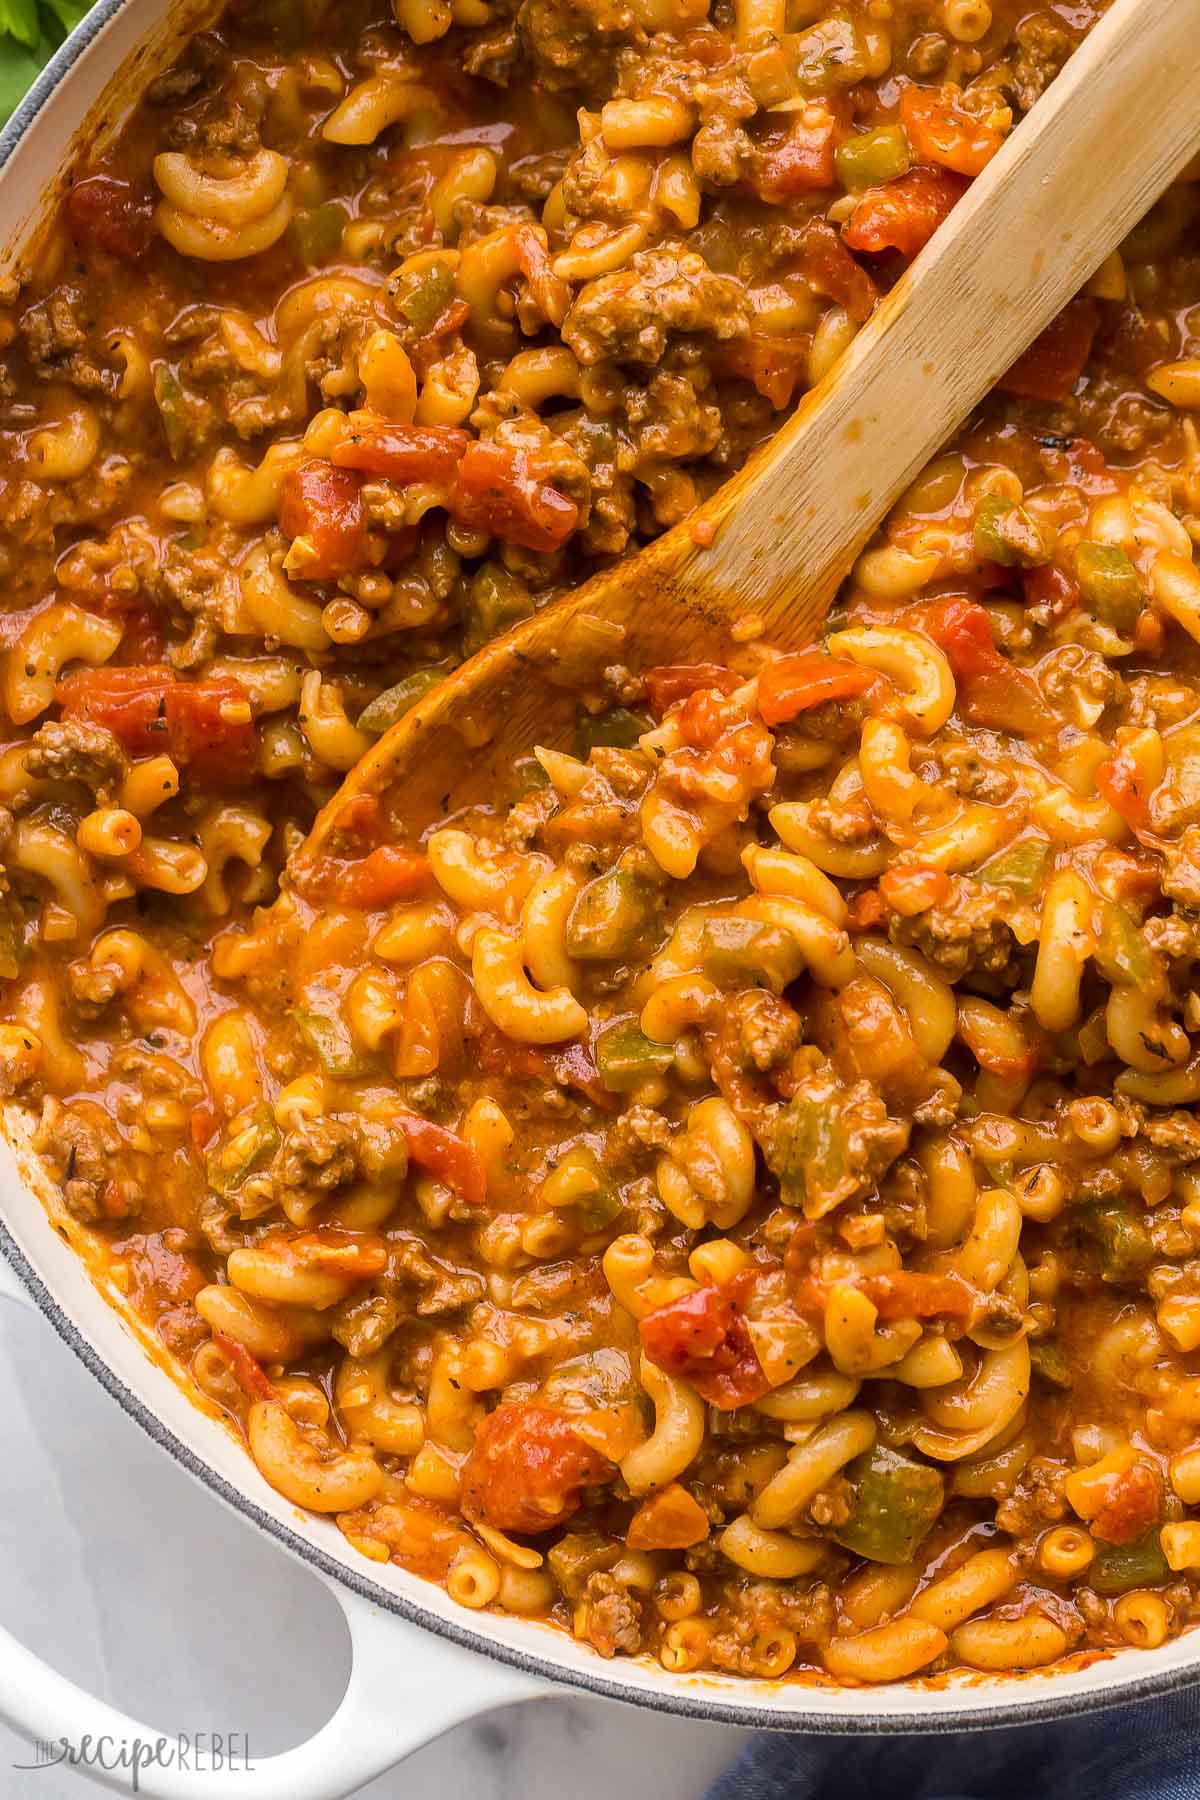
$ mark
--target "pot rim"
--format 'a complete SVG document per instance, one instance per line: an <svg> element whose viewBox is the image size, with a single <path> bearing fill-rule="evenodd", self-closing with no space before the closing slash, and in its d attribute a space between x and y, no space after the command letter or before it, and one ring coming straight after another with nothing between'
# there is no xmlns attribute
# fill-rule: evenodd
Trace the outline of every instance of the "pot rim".
<svg viewBox="0 0 1200 1800"><path fill-rule="evenodd" d="M562 1686L666 1713L749 1729L828 1735L939 1735L1060 1720L1178 1692L1200 1683L1200 1626L1192 1637L1197 1651L1191 1662L1139 1676L1118 1672L1109 1686L1021 1700L1020 1690L1026 1678L1015 1674L991 1683L979 1705L938 1711L936 1689L912 1689L922 1701L910 1711L845 1713L763 1703L758 1682L745 1698L639 1685L604 1672L608 1666L597 1655L595 1671L519 1648L426 1608L402 1593L378 1583L272 1516L246 1491L189 1447L156 1410L119 1376L98 1342L87 1335L31 1262L0 1214L0 1252L58 1335L121 1408L174 1461L229 1506L318 1573L371 1604L482 1656ZM112 21L138 0L99 0L45 66L0 133L0 178L18 146L84 54ZM45 1230L53 1230L42 1199L17 1168ZM776 1683L780 1693L802 1698L806 1685L801 1680ZM67 142L83 121L72 117L58 136ZM56 164L50 182L62 175Z"/></svg>

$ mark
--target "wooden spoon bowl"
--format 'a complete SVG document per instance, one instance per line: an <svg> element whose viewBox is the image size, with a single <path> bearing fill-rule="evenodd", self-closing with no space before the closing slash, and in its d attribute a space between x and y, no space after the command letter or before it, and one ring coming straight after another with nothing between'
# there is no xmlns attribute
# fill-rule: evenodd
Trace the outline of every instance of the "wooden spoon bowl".
<svg viewBox="0 0 1200 1800"><path fill-rule="evenodd" d="M514 762L538 744L561 746L571 739L581 689L596 688L611 664L644 670L657 664L725 657L736 620L756 616L769 643L792 649L812 640L853 560L896 498L1200 149L1200 111L1193 102L1200 0L1118 0L855 339L830 376L808 395L776 436L692 518L486 645L392 727L358 763L320 815L292 866L298 875L327 849L348 801L373 794L410 837L463 804L485 802Z"/></svg>

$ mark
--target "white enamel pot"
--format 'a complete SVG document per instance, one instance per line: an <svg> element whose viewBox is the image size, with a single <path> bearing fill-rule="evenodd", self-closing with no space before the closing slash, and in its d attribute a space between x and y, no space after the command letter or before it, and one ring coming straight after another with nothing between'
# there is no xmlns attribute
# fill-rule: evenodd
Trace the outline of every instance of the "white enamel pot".
<svg viewBox="0 0 1200 1800"><path fill-rule="evenodd" d="M796 1681L776 1685L711 1675L673 1676L647 1661L603 1661L554 1628L514 1617L471 1613L453 1605L441 1590L395 1567L375 1565L353 1551L332 1522L301 1513L268 1487L226 1424L196 1404L110 1298L100 1292L67 1238L78 1234L30 1153L15 1114L0 1148L0 1294L35 1305L115 1399L160 1446L216 1494L326 1579L346 1613L355 1649L350 1683L336 1714L306 1744L246 1771L221 1774L147 1768L140 1772L140 1792L170 1800L332 1799L359 1786L450 1726L499 1706L548 1695L556 1682L609 1698L742 1726L824 1733L939 1732L1042 1720L1179 1689L1200 1680L1200 1631L1151 1652L1123 1651L1059 1673L1001 1677L960 1676L877 1689L844 1690ZM46 70L0 139L0 268L10 268L78 154L110 136L138 92L203 18L203 0L103 0ZM153 1743L159 1733L124 1716L58 1675L0 1628L0 1715L32 1739L77 1741L87 1734ZM124 1788L129 1777L117 1771L106 1779Z"/></svg>

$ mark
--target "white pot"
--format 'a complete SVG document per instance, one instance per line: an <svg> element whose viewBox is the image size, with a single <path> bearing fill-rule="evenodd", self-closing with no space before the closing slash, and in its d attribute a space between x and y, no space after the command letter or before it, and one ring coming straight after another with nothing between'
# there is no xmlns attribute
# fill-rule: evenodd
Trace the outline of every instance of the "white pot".
<svg viewBox="0 0 1200 1800"><path fill-rule="evenodd" d="M1176 1689L1200 1679L1200 1633L1187 1634L1154 1652L1123 1651L1083 1660L1061 1672L994 1677L959 1675L874 1689L845 1690L799 1680L773 1684L708 1674L672 1675L648 1661L604 1661L553 1627L504 1615L474 1614L452 1604L442 1590L391 1565L375 1565L352 1550L333 1522L300 1512L267 1486L225 1421L196 1404L112 1297L104 1298L64 1235L79 1235L25 1144L19 1119L10 1116L11 1143L0 1142L0 1254L0 1293L35 1303L116 1400L157 1443L221 1498L324 1576L348 1615L355 1661L346 1694L334 1717L306 1744L246 1771L222 1775L142 1768L140 1792L162 1797L325 1800L356 1787L457 1722L501 1705L547 1695L556 1681L604 1696L742 1726L830 1733L945 1731L1046 1719ZM36 225L77 151L111 135L134 97L212 7L170 5L168 0L103 0L48 67L0 139L0 244L9 246L5 267ZM152 1745L158 1736L61 1678L0 1629L0 1714L33 1739L78 1741L87 1734ZM100 1777L127 1788L127 1773Z"/></svg>

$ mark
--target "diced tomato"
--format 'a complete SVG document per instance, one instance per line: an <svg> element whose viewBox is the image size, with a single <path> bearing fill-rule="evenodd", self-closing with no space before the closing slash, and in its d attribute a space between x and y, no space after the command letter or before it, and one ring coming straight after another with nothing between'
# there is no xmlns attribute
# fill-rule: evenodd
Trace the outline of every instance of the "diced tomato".
<svg viewBox="0 0 1200 1800"><path fill-rule="evenodd" d="M703 1541L709 1535L710 1521L702 1507L680 1483L673 1482L643 1502L629 1522L625 1535L627 1546L632 1549L653 1550L687 1549Z"/></svg>
<svg viewBox="0 0 1200 1800"><path fill-rule="evenodd" d="M315 556L298 571L305 578L323 580L350 574L365 567L368 529L362 498L363 478L359 472L316 459L288 472L282 485L279 513L280 528L289 539L303 538Z"/></svg>
<svg viewBox="0 0 1200 1800"><path fill-rule="evenodd" d="M960 709L969 722L983 727L1033 737L1053 731L1055 721L1032 676L1006 659L995 646L990 620L984 608L957 595L912 608L904 616L905 622L924 632L944 650L958 683Z"/></svg>
<svg viewBox="0 0 1200 1800"><path fill-rule="evenodd" d="M867 888L854 897L848 906L847 925L851 932L861 932L873 930L886 917L886 908L880 891L876 888Z"/></svg>
<svg viewBox="0 0 1200 1800"><path fill-rule="evenodd" d="M528 457L522 452L500 444L473 442L459 463L455 487L448 506L458 523L488 532L504 541L538 552L551 552L559 548L574 531L579 518L577 504L531 472Z"/></svg>
<svg viewBox="0 0 1200 1800"><path fill-rule="evenodd" d="M779 658L763 667L758 680L758 709L765 724L772 726L787 722L803 711L826 702L853 699L862 695L877 679L875 672L847 659L836 658L817 649Z"/></svg>
<svg viewBox="0 0 1200 1800"><path fill-rule="evenodd" d="M120 625L122 629L121 650L135 664L155 663L161 659L164 647L163 620L156 608L141 595L127 595L109 588L98 599L85 601L88 610L92 610Z"/></svg>
<svg viewBox="0 0 1200 1800"><path fill-rule="evenodd" d="M1056 720L1044 701L1033 676L1002 658L1000 667L972 678L961 693L961 711L968 722L977 726L1030 738L1046 735L1055 729Z"/></svg>
<svg viewBox="0 0 1200 1800"><path fill-rule="evenodd" d="M190 1115L189 1132L193 1146L198 1154L202 1154L216 1132L218 1124L218 1115L213 1107L205 1102L195 1107Z"/></svg>
<svg viewBox="0 0 1200 1800"><path fill-rule="evenodd" d="M266 1375L258 1361L246 1347L225 1334L214 1330L211 1339L220 1349L242 1389L252 1401L277 1401L279 1397L277 1391Z"/></svg>
<svg viewBox="0 0 1200 1800"><path fill-rule="evenodd" d="M532 1402L504 1402L488 1415L477 1429L474 1446L461 1472L461 1510L466 1517L482 1521L501 1531L537 1534L560 1525L579 1505L583 1488L606 1480L613 1466L577 1434L566 1414Z"/></svg>
<svg viewBox="0 0 1200 1800"><path fill-rule="evenodd" d="M879 895L890 909L904 917L913 917L934 906L944 903L950 896L952 889L950 877L942 870L921 863L891 868L879 880Z"/></svg>
<svg viewBox="0 0 1200 1800"><path fill-rule="evenodd" d="M874 254L893 249L908 257L915 256L928 242L967 190L967 180L940 168L919 165L893 181L867 190L860 198L842 232L845 244L852 250Z"/></svg>
<svg viewBox="0 0 1200 1800"><path fill-rule="evenodd" d="M594 1105L606 1111L620 1110L621 1099L602 1084L591 1047L579 1042L548 1048L519 1044L503 1035L485 1019L478 1034L473 1037L479 1066L485 1073L502 1074L517 1079L534 1080L546 1085L556 1082L580 1092Z"/></svg>
<svg viewBox="0 0 1200 1800"><path fill-rule="evenodd" d="M645 1356L668 1373L687 1378L704 1400L723 1410L732 1410L767 1393L770 1384L760 1365L742 1315L728 1291L710 1282L656 1308L639 1322L639 1333Z"/></svg>
<svg viewBox="0 0 1200 1800"><path fill-rule="evenodd" d="M448 349L443 340L461 331L470 316L469 305L455 298L435 321L411 346L410 356L415 372L423 380L434 362L441 359Z"/></svg>
<svg viewBox="0 0 1200 1800"><path fill-rule="evenodd" d="M1019 1055L1008 1054L998 1048L994 1034L986 1029L977 1029L977 1017L968 1006L958 1011L957 1032L982 1069L1004 1081L1028 1080L1036 1068L1039 1060L1037 1048L1030 1043Z"/></svg>
<svg viewBox="0 0 1200 1800"><path fill-rule="evenodd" d="M407 1111L399 1110L394 1117L405 1137L410 1158L457 1193L468 1205L484 1205L487 1195L486 1172L475 1148L455 1132Z"/></svg>
<svg viewBox="0 0 1200 1800"><path fill-rule="evenodd" d="M1139 839L1151 838L1149 807L1150 792L1146 789L1137 762L1122 750L1118 749L1097 768L1095 780L1098 792L1126 822Z"/></svg>
<svg viewBox="0 0 1200 1800"><path fill-rule="evenodd" d="M975 1305L975 1295L968 1283L956 1274L940 1275L920 1271L898 1270L893 1272L867 1276L861 1283L862 1289L875 1307L881 1319L887 1321L904 1318L949 1317L963 1319L969 1318Z"/></svg>
<svg viewBox="0 0 1200 1800"><path fill-rule="evenodd" d="M966 679L992 670L1001 658L995 645L990 618L983 607L960 596L946 597L908 609L903 617L906 625L927 635L943 650L957 679Z"/></svg>
<svg viewBox="0 0 1200 1800"><path fill-rule="evenodd" d="M67 676L57 684L56 696L65 716L107 727L131 755L166 754L177 763L206 771L212 777L230 778L250 771L256 736L245 689L232 677L210 677L194 682L181 682L167 666L153 665L141 667L104 667Z"/></svg>
<svg viewBox="0 0 1200 1800"><path fill-rule="evenodd" d="M718 353L722 371L746 380L779 411L788 405L805 369L811 344L811 334L803 333L772 335L752 332L745 337L732 340L721 346Z"/></svg>
<svg viewBox="0 0 1200 1800"><path fill-rule="evenodd" d="M759 198L769 204L781 204L800 196L832 188L835 181L834 153L844 129L840 130L838 121L831 112L817 125L806 123L804 113L793 114L787 123L769 125L756 143L751 176L751 184Z"/></svg>
<svg viewBox="0 0 1200 1800"><path fill-rule="evenodd" d="M1079 605L1081 596L1078 584L1074 578L1054 563L1048 563L1022 572L1023 595L1027 605L1045 608L1051 619L1058 620L1066 616Z"/></svg>
<svg viewBox="0 0 1200 1800"><path fill-rule="evenodd" d="M374 910L422 892L430 883L429 860L421 853L402 845L389 844L378 847L362 858L354 861L328 859L337 866L331 869L325 886L331 897L340 904L366 911Z"/></svg>
<svg viewBox="0 0 1200 1800"><path fill-rule="evenodd" d="M388 1252L383 1240L373 1233L359 1233L323 1226L291 1237L281 1234L269 1234L262 1242L269 1247L276 1247L296 1267L343 1275L358 1280L371 1279L383 1273L388 1263Z"/></svg>
<svg viewBox="0 0 1200 1800"><path fill-rule="evenodd" d="M725 666L711 663L663 665L650 669L644 678L649 706L655 717L660 719L679 701L697 692L715 689L726 696L738 685L738 676Z"/></svg>
<svg viewBox="0 0 1200 1800"><path fill-rule="evenodd" d="M939 98L935 92L911 85L904 90L900 104L900 117L915 160L919 163L938 165L959 175L972 178L980 174L1004 143L1004 135L960 108Z"/></svg>
<svg viewBox="0 0 1200 1800"><path fill-rule="evenodd" d="M459 464L473 440L457 427L439 426L395 425L382 422L356 423L353 434L331 450L331 461L339 468L354 469L402 484L419 482L449 488L453 483Z"/></svg>
<svg viewBox="0 0 1200 1800"><path fill-rule="evenodd" d="M549 323L557 327L563 323L571 301L571 289L564 279L554 274L548 249L538 229L532 223L524 222L512 227L518 265L529 285L533 297Z"/></svg>
<svg viewBox="0 0 1200 1800"><path fill-rule="evenodd" d="M815 219L806 227L800 251L801 266L804 276L817 291L846 309L852 319L861 323L870 315L879 297L879 290L871 275L850 253L850 249L869 247L853 243L847 233L841 236L823 219Z"/></svg>
<svg viewBox="0 0 1200 1800"><path fill-rule="evenodd" d="M998 381L997 386L1007 393L1041 402L1063 402L1072 395L1089 357L1099 322L1099 312L1095 300L1079 295L1063 309L1027 350Z"/></svg>
<svg viewBox="0 0 1200 1800"><path fill-rule="evenodd" d="M65 208L69 230L74 241L84 253L98 250L130 262L144 255L152 243L154 203L149 193L136 190L127 182L104 175L92 175L74 184L67 197Z"/></svg>
<svg viewBox="0 0 1200 1800"><path fill-rule="evenodd" d="M1105 1496L1099 1510L1089 1519L1089 1529L1094 1537L1114 1545L1130 1544L1145 1536L1162 1518L1164 1496L1162 1478L1158 1471L1146 1462L1135 1461L1129 1468L1113 1473L1107 1484Z"/></svg>

